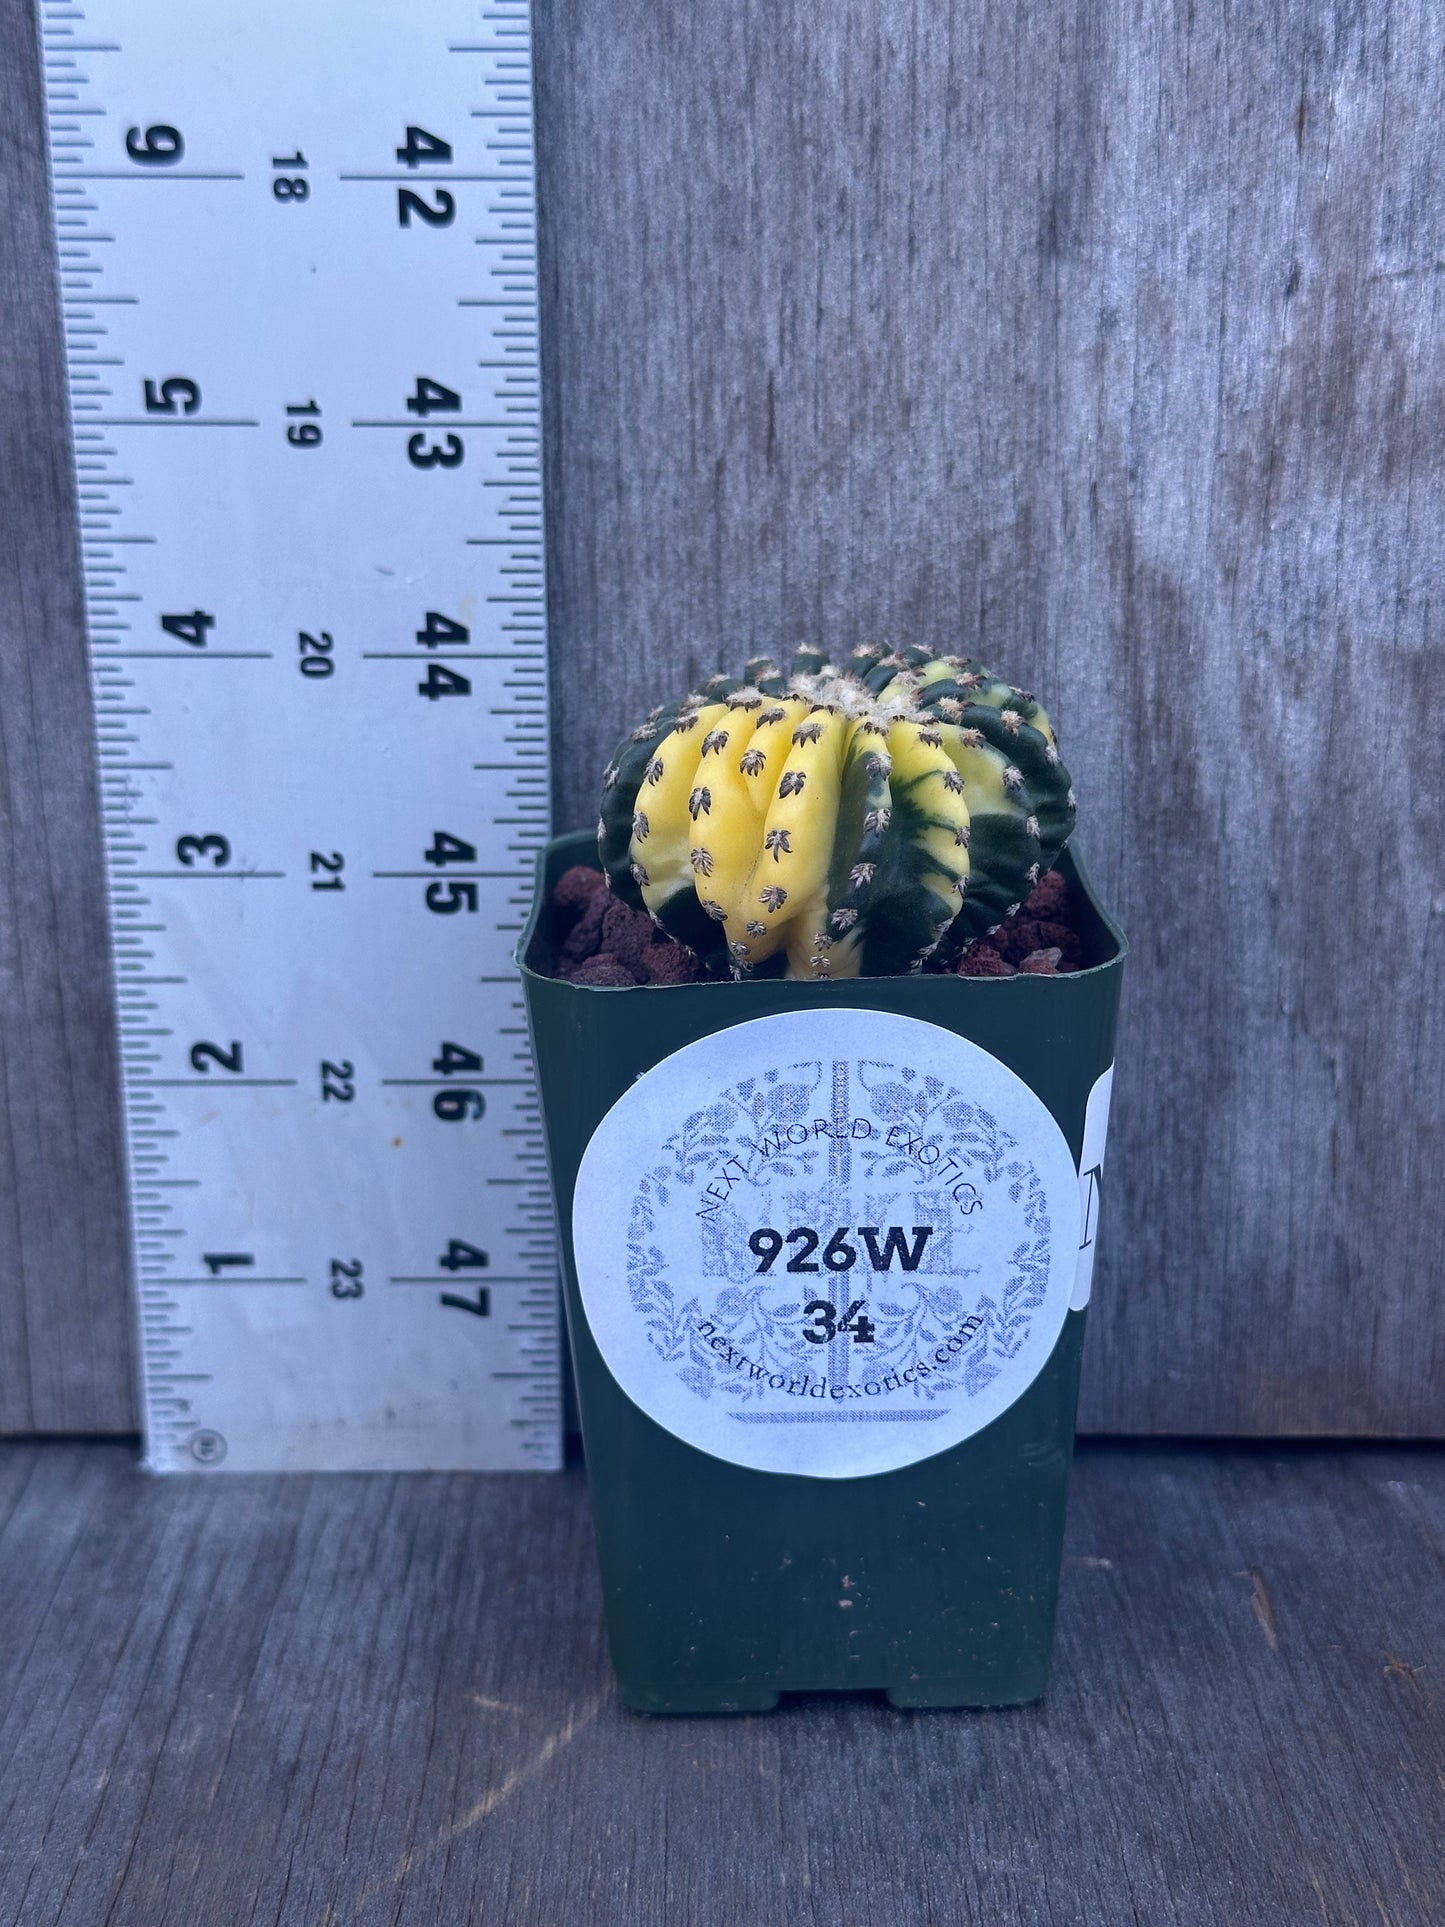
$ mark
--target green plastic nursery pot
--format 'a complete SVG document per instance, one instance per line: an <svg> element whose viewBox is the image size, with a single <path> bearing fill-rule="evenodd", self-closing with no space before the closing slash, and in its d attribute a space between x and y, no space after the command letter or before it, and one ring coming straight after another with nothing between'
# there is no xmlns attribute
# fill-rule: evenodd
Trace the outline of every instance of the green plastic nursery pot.
<svg viewBox="0 0 1445 1927"><path fill-rule="evenodd" d="M622 1699L639 1711L686 1713L769 1709L784 1690L881 1689L901 1707L977 1707L1028 1702L1042 1695L1048 1671L1125 940L1069 852L1058 865L1073 885L1088 966L1068 975L967 979L951 976L591 988L553 979L547 889L567 866L597 863L591 834L557 838L539 859L537 899L519 948L558 1216L568 1322L613 1657Z"/></svg>

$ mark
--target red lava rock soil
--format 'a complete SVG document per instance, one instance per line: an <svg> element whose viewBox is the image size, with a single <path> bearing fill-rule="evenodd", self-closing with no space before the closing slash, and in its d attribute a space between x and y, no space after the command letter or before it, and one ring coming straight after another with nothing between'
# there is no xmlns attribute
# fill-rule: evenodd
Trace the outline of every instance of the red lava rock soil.
<svg viewBox="0 0 1445 1927"><path fill-rule="evenodd" d="M1082 967L1085 949L1074 927L1068 882L1058 871L1045 873L1013 918L1004 921L992 935L980 939L963 954L956 967L959 976L1007 976L1015 974L1064 974Z"/></svg>
<svg viewBox="0 0 1445 1927"><path fill-rule="evenodd" d="M618 987L645 984L677 984L707 981L707 975L693 954L660 932L646 914L610 897L602 873L582 864L564 871L550 891L548 924L554 943L554 960L547 974L580 984ZM959 975L970 977L1065 973L1082 967L1085 949L1073 923L1069 884L1053 870L1042 878L1015 916L969 948L954 967Z"/></svg>
<svg viewBox="0 0 1445 1927"><path fill-rule="evenodd" d="M595 986L690 983L704 980L705 974L694 955L655 927L648 915L610 897L602 872L579 864L562 873L550 892L551 928L557 943L556 962L551 974L568 981Z"/></svg>

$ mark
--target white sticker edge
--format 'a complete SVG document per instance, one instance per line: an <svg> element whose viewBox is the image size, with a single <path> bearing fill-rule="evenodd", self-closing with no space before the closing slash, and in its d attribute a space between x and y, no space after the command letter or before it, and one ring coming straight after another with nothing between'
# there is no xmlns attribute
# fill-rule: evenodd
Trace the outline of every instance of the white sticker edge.
<svg viewBox="0 0 1445 1927"><path fill-rule="evenodd" d="M1081 1221L1079 1254L1070 1310L1082 1310L1090 1300L1096 1247L1114 1066L1112 1061L1095 1081L1087 1101L1084 1130L1078 1167L1079 1173Z"/></svg>

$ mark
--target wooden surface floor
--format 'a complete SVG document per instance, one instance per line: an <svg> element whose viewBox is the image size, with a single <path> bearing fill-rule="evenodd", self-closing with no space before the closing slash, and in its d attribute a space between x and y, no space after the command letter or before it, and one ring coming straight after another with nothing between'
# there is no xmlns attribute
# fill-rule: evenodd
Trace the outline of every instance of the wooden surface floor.
<svg viewBox="0 0 1445 1927"><path fill-rule="evenodd" d="M1079 1453L1055 1672L1047 1704L1011 1713L904 1715L871 1700L803 1698L764 1718L652 1722L619 1710L609 1684L583 1476L147 1479L122 1444L46 1444L0 1448L0 1922L5 1927L225 1927L495 1924L514 1927L977 1923L982 1927L1428 1926L1445 1920L1445 1587L1445 1454L1427 1449L1214 1450L1094 1444Z"/></svg>

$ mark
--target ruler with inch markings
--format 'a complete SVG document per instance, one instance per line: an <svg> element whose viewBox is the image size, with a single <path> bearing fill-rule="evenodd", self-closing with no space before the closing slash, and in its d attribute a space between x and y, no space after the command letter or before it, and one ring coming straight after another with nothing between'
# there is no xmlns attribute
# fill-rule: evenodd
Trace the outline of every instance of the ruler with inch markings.
<svg viewBox="0 0 1445 1927"><path fill-rule="evenodd" d="M199 13L168 0L41 0L40 13L121 1037L149 1463L156 1469L551 1469L560 1455L559 1337L552 1215L524 1017L510 957L549 813L531 49L527 0L299 9L278 0L217 0Z"/></svg>

